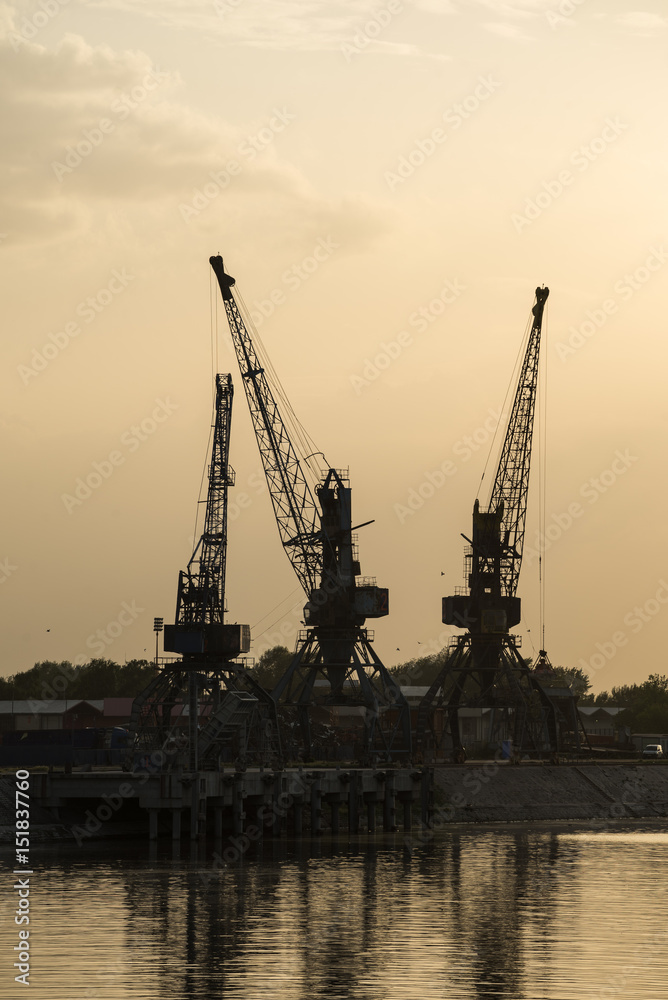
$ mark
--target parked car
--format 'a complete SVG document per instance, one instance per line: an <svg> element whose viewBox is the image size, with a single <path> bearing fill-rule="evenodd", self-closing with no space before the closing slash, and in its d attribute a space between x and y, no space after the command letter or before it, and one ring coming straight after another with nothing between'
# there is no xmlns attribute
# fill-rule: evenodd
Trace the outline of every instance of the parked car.
<svg viewBox="0 0 668 1000"><path fill-rule="evenodd" d="M641 752L643 757L652 758L662 758L664 755L662 746L657 744L650 745L646 745Z"/></svg>

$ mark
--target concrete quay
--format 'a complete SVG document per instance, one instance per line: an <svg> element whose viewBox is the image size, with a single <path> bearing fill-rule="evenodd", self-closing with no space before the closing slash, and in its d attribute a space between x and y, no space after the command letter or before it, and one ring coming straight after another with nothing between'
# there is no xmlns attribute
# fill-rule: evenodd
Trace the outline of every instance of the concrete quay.
<svg viewBox="0 0 668 1000"><path fill-rule="evenodd" d="M555 765L528 761L514 767L504 761L470 762L462 766L436 767L435 772L435 797L437 805L431 820L433 826L441 828L452 823L494 823L578 820L597 823L628 819L668 818L668 761L642 761L598 762L582 760Z"/></svg>
<svg viewBox="0 0 668 1000"><path fill-rule="evenodd" d="M351 768L319 769L297 768L282 770L249 769L244 771L133 773L112 770L65 773L32 773L30 780L31 802L43 812L48 811L54 823L70 825L73 814L86 818L70 828L84 836L111 836L127 820L143 821L150 840L166 835L180 840L184 819L188 824L192 840L210 831L216 838L228 834L258 839L262 836L318 836L326 830L335 835L345 828L349 832L411 830L415 822L428 825L433 807L433 768Z"/></svg>

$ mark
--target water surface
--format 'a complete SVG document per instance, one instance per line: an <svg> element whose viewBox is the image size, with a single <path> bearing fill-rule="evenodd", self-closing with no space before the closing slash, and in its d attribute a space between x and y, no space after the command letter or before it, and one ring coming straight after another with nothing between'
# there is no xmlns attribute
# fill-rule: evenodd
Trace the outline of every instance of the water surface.
<svg viewBox="0 0 668 1000"><path fill-rule="evenodd" d="M402 835L288 845L270 840L246 853L238 862L223 866L208 849L137 842L131 849L118 843L34 848L35 875L31 878L31 985L29 991L13 982L11 949L14 933L11 893L4 893L0 997L28 996L34 1000L195 998L199 1000L474 1000L576 1000L614 997L623 1000L668 1000L668 834L655 826L594 831L572 828L541 829L522 827L449 831L428 844L407 850Z"/></svg>

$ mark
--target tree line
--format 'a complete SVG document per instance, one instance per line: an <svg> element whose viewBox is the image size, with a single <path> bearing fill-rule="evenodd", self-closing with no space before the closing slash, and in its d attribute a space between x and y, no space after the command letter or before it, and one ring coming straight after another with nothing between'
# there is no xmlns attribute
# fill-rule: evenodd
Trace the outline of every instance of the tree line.
<svg viewBox="0 0 668 1000"><path fill-rule="evenodd" d="M155 665L146 659L134 659L122 664L100 658L75 667L68 661L44 661L36 663L31 669L0 679L0 700L48 700L52 699L93 700L111 697L136 697L156 675ZM668 676L654 674L641 684L621 685L596 695L591 692L589 678L580 668L552 667L552 673L539 677L544 687L563 687L570 686L580 705L616 706L625 710L616 717L617 724L630 727L633 732L668 733ZM445 648L438 653L412 659L390 668L390 672L401 686L428 687L435 679L446 661L447 653ZM293 655L285 646L275 646L263 653L251 671L256 680L270 692L290 665Z"/></svg>
<svg viewBox="0 0 668 1000"><path fill-rule="evenodd" d="M662 734L668 733L668 675L653 674L643 683L613 687L610 692L605 691L597 695L588 694L581 698L579 704L583 705L606 705L625 708L617 717L618 725L629 726L635 733Z"/></svg>
<svg viewBox="0 0 668 1000"><path fill-rule="evenodd" d="M41 661L29 669L0 679L0 701L27 700L39 701L59 699L76 700L96 700L114 697L135 697L142 692L157 673L154 663L145 659L134 659L122 664L103 658L96 658L85 664L75 666L69 661ZM270 691L287 668L293 656L285 647L277 646L265 652L251 671L260 684Z"/></svg>
<svg viewBox="0 0 668 1000"><path fill-rule="evenodd" d="M136 697L156 674L155 664L145 659L134 659L121 665L111 660L99 658L76 667L68 661L44 661L36 663L31 669L0 679L0 700L19 700L47 698L86 699L99 699L107 697ZM388 669L401 686L430 686L445 662L447 649L438 653L411 660ZM272 689L290 665L293 655L286 647L278 645L264 652L251 670L254 678L268 690ZM563 686L570 683L576 694L583 695L590 686L587 676L580 669L558 667L548 686Z"/></svg>
<svg viewBox="0 0 668 1000"><path fill-rule="evenodd" d="M108 697L134 697L142 691L156 674L156 668L150 661L135 659L121 665L111 660L99 658L82 665L75 666L68 661L44 661L36 663L31 669L0 679L0 700L27 700L40 701L56 699L81 700L93 700Z"/></svg>
<svg viewBox="0 0 668 1000"><path fill-rule="evenodd" d="M449 651L445 648L437 653L412 659L388 669L402 686L429 686L434 681L445 664ZM580 698L580 703L591 685L588 676L579 668L571 668L560 666L553 667L549 673L540 675L540 681L543 687L571 687L573 694ZM533 663L530 657L523 660L527 666L531 667Z"/></svg>

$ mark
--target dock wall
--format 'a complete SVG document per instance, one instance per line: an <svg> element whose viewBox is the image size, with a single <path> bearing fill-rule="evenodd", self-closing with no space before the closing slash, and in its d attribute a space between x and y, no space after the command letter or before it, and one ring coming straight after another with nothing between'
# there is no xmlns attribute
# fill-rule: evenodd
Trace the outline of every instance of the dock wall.
<svg viewBox="0 0 668 1000"><path fill-rule="evenodd" d="M483 823L564 820L592 820L603 821L620 818L647 818L668 816L668 762L608 763L592 762L555 765L524 763L518 766L491 761L485 764L435 768L435 818L443 823Z"/></svg>
<svg viewBox="0 0 668 1000"><path fill-rule="evenodd" d="M115 836L178 840L205 836L241 838L244 844L267 837L290 837L387 832L419 832L443 829L456 824L535 822L574 820L604 825L612 820L668 817L668 762L542 764L525 762L520 765L493 761L454 766L415 768L334 768L206 772L128 773L112 770L59 773L35 772L30 778L31 836L36 839L84 839ZM13 841L12 809L14 786L12 774L0 778L0 841Z"/></svg>
<svg viewBox="0 0 668 1000"><path fill-rule="evenodd" d="M150 840L165 836L178 839L187 832L193 839L207 833L216 837L227 835L250 838L311 835L344 832L410 830L414 823L428 824L432 809L433 773L432 769L388 768L307 770L300 769L186 773L180 772L125 774L119 771L59 773L36 773L31 776L31 804L64 828L69 826L75 837L120 835L120 821L142 823Z"/></svg>

